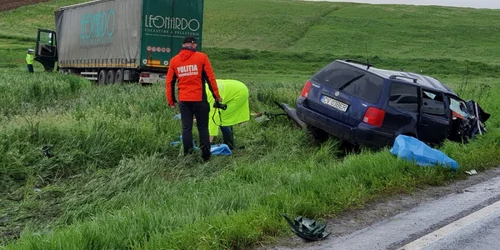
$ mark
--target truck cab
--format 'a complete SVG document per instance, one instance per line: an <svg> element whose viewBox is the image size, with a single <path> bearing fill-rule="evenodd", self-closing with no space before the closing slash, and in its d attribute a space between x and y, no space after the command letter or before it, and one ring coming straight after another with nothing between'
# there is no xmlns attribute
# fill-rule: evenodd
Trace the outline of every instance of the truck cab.
<svg viewBox="0 0 500 250"><path fill-rule="evenodd" d="M56 33L54 31L39 29L37 36L37 40L35 50L35 60L41 63L46 71L53 71L58 58Z"/></svg>

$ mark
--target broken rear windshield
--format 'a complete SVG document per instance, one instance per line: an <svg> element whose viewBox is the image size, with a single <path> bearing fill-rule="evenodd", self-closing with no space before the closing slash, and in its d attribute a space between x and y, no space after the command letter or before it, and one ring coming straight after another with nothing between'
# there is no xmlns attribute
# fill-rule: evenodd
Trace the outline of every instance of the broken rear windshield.
<svg viewBox="0 0 500 250"><path fill-rule="evenodd" d="M321 70L311 78L315 81L325 84L336 89L338 89L364 100L375 104L378 103L382 92L384 80L379 77L339 62L333 62Z"/></svg>

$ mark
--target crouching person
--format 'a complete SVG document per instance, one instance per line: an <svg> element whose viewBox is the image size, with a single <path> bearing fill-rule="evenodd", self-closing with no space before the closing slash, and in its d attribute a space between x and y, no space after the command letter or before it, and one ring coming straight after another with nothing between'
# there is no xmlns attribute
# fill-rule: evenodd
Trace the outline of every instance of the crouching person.
<svg viewBox="0 0 500 250"><path fill-rule="evenodd" d="M235 143L234 144L233 126L248 121L250 118L249 101L249 91L245 84L236 80L217 80L217 84L220 96L224 103L217 105L212 95L207 95L211 110L209 116L209 127L210 141L212 144L213 138L219 134L219 127L222 134L224 144L227 144L230 149L234 149Z"/></svg>

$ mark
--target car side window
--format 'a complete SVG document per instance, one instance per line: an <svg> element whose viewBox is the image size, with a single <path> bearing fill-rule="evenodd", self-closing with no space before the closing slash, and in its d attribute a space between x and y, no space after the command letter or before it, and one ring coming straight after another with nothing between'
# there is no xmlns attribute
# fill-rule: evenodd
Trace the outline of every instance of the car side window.
<svg viewBox="0 0 500 250"><path fill-rule="evenodd" d="M423 101L422 112L426 114L442 116L445 116L446 112L445 111L445 104L443 99L443 95L441 94L430 91L425 90L421 93L423 93Z"/></svg>
<svg viewBox="0 0 500 250"><path fill-rule="evenodd" d="M391 93L389 99L389 106L396 108L414 112L418 112L418 87L407 84L395 82L392 82L391 89Z"/></svg>

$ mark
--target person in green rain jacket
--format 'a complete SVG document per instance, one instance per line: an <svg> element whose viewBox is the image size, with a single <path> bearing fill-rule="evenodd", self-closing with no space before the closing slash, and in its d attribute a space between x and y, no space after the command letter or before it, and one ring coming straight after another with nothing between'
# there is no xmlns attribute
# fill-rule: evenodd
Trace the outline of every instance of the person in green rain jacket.
<svg viewBox="0 0 500 250"><path fill-rule="evenodd" d="M29 74L30 73L34 73L33 62L34 64L34 50L32 49L28 49L28 52L26 56L26 61Z"/></svg>
<svg viewBox="0 0 500 250"><path fill-rule="evenodd" d="M219 127L223 136L223 141L230 149L234 149L234 143L233 126L247 121L250 119L249 98L249 91L245 84L236 80L217 80L218 90L223 102L227 106L226 110L219 108L214 108L214 101L213 96L207 93L207 98L211 108L209 116L209 127L210 141L212 142L214 137L219 134ZM207 86L206 91L209 91Z"/></svg>

